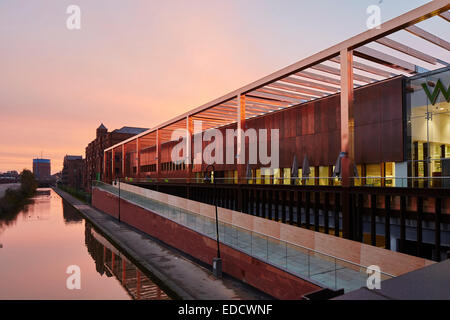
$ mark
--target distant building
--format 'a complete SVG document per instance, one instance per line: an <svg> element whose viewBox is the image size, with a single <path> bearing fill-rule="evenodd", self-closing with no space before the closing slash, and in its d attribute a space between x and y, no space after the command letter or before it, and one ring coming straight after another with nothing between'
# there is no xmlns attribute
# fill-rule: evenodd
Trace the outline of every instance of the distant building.
<svg viewBox="0 0 450 320"><path fill-rule="evenodd" d="M19 181L19 173L16 171L8 171L4 173L0 173L0 184L7 183L14 183Z"/></svg>
<svg viewBox="0 0 450 320"><path fill-rule="evenodd" d="M36 158L37 159L33 159L33 173L37 181L41 182L48 181L50 180L51 174L51 163L50 159L46 159Z"/></svg>
<svg viewBox="0 0 450 320"><path fill-rule="evenodd" d="M83 180L84 162L82 156L78 156L66 155L64 159L62 174L60 182L64 185L77 189L81 189L83 186Z"/></svg>
<svg viewBox="0 0 450 320"><path fill-rule="evenodd" d="M96 138L86 146L84 174L84 184L86 191L90 191L91 183L92 180L101 180L103 172L104 150L124 140L148 130L147 128L128 127L126 126L111 132L102 124L96 129Z"/></svg>

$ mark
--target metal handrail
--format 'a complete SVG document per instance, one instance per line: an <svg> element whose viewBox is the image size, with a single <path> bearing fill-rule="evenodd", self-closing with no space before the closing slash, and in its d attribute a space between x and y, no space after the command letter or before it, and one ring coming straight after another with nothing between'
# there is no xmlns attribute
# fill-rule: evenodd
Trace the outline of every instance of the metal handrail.
<svg viewBox="0 0 450 320"><path fill-rule="evenodd" d="M225 222L219 218L219 220L222 224L245 230L245 231L273 239L280 242L283 242L292 246L298 247L316 253L338 260L343 262L348 263L361 268L367 268L369 267L341 258L337 257L327 253L322 252L318 250L309 248L302 245L292 243L292 242L285 240L278 239L272 236L263 234L240 226L236 226L227 222ZM152 201L157 202L170 207L174 207L175 206L160 201L155 199L147 198ZM209 217L203 216L189 210L183 208L181 209L192 213L193 214L201 216L205 218L210 219ZM390 277L395 277L397 276L381 271L379 272ZM133 192L127 190L122 190L124 191L137 194ZM104 182L96 181L101 183L107 185ZM139 204L132 202L139 206ZM113 187L115 186L110 185ZM139 196L141 195L136 194ZM153 191L156 192L158 191Z"/></svg>

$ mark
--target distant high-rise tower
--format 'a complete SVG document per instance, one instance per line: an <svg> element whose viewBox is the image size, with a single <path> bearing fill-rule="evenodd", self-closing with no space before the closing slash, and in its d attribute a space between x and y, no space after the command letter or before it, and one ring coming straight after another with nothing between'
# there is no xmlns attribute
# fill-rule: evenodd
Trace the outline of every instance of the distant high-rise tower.
<svg viewBox="0 0 450 320"><path fill-rule="evenodd" d="M35 158L37 159L33 159L33 172L35 176L36 180L41 181L49 180L51 175L51 164L50 159Z"/></svg>

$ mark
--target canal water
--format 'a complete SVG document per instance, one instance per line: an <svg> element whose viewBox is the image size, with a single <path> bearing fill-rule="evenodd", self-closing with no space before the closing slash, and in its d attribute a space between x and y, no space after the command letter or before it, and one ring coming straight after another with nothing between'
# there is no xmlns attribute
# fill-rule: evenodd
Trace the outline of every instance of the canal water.
<svg viewBox="0 0 450 320"><path fill-rule="evenodd" d="M0 299L111 299L115 300L132 299L141 299L166 300L170 297L142 271L131 262L72 207L51 189L39 189L38 193L24 209L15 214L0 216ZM78 282L81 289L75 288Z"/></svg>

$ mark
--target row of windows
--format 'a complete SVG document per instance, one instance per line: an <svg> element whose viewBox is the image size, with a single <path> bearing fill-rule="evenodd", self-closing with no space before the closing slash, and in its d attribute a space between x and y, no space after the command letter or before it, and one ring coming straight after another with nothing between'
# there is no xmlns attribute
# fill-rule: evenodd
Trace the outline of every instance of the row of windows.
<svg viewBox="0 0 450 320"><path fill-rule="evenodd" d="M141 172L156 172L156 164L150 164L152 165L147 165L141 166Z"/></svg>
<svg viewBox="0 0 450 320"><path fill-rule="evenodd" d="M298 169L297 177L291 177L291 168L281 168L273 169L263 168L251 170L251 176L242 178L249 184L282 184L289 185L293 184L298 185L319 185L323 186L332 185L336 186L341 184L338 178L332 178L334 166L311 166L308 178L302 178L302 168ZM363 185L380 186L402 186L403 180L396 178L396 164L392 162L387 162L389 163L357 165L358 177L354 179L354 185L359 186ZM216 178L218 183L224 183L239 184L238 170L231 170L229 171L217 171L215 178L213 173L210 173L212 181ZM161 163L161 171L175 171L186 170L186 166L184 163L176 164L172 162ZM156 164L147 165L141 166L141 172L145 173L156 172ZM205 182L205 172L195 172L196 182L201 183ZM135 166L133 172L136 173Z"/></svg>
<svg viewBox="0 0 450 320"><path fill-rule="evenodd" d="M161 164L161 171L175 171L186 170L186 166L184 162L183 163L179 163L177 164L173 162L167 162Z"/></svg>
<svg viewBox="0 0 450 320"><path fill-rule="evenodd" d="M338 178L332 178L334 166L311 166L308 178L302 179L302 168L298 169L298 176L293 178L291 175L291 168L284 168L270 169L264 168L251 170L251 176L243 178L250 184L282 184L289 185L293 184L298 185L321 185L323 186L332 185L336 186L341 184ZM395 171L395 163L389 162L390 163L359 165L357 166L358 174L358 178L353 179L356 186L365 185L380 186L384 185L389 186L396 186ZM228 171L216 172L216 178L218 183L228 183L235 184L239 183L238 170ZM197 172L195 175L197 182L201 183L205 181L205 173ZM214 181L214 175L211 174L212 181Z"/></svg>
<svg viewBox="0 0 450 320"><path fill-rule="evenodd" d="M186 170L186 166L184 163L176 164L172 162L161 163L161 171L175 171ZM145 165L141 166L141 172L156 172L157 165L156 164L152 164L150 165Z"/></svg>

